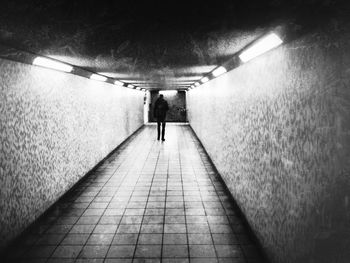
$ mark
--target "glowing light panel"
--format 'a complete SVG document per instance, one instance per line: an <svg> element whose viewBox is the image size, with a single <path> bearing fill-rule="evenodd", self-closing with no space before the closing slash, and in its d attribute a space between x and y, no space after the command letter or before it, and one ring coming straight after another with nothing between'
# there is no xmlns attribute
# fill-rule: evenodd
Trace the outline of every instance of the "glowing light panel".
<svg viewBox="0 0 350 263"><path fill-rule="evenodd" d="M119 86L123 86L124 83L120 81L116 80L115 82L114 80L114 84Z"/></svg>
<svg viewBox="0 0 350 263"><path fill-rule="evenodd" d="M219 67L212 72L213 76L216 77L221 75L227 72L226 68L225 68L222 66Z"/></svg>
<svg viewBox="0 0 350 263"><path fill-rule="evenodd" d="M197 82L193 85L195 85L197 87L201 84Z"/></svg>
<svg viewBox="0 0 350 263"><path fill-rule="evenodd" d="M96 74L92 74L90 77L90 79L98 81L103 81L103 82L107 80L107 77L100 75Z"/></svg>
<svg viewBox="0 0 350 263"><path fill-rule="evenodd" d="M162 90L158 93L161 94L163 94L164 96L168 96L166 95L171 96L177 94L177 90Z"/></svg>
<svg viewBox="0 0 350 263"><path fill-rule="evenodd" d="M283 42L275 33L271 33L257 42L257 43L250 47L239 55L239 58L244 62L246 62L270 50L282 44Z"/></svg>
<svg viewBox="0 0 350 263"><path fill-rule="evenodd" d="M130 88L134 88L134 85L130 84L128 84L127 87Z"/></svg>
<svg viewBox="0 0 350 263"><path fill-rule="evenodd" d="M209 79L208 77L203 77L201 80L202 83L204 83L210 80Z"/></svg>
<svg viewBox="0 0 350 263"><path fill-rule="evenodd" d="M44 67L60 71L67 72L71 72L73 69L73 67L64 63L52 60L47 58L42 57L38 57L33 60L33 65L41 66Z"/></svg>

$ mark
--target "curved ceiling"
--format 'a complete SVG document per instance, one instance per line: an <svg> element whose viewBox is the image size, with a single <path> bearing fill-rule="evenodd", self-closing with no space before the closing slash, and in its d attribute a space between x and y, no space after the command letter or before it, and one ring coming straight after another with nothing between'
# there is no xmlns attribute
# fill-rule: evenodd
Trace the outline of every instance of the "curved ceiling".
<svg viewBox="0 0 350 263"><path fill-rule="evenodd" d="M321 19L331 13L335 14L341 10L338 1L328 0L270 0L228 1L218 0L207 3L203 1L186 2L158 0L140 1L131 0L127 1L65 0L9 0L2 3L0 13L0 41L39 54L49 56L74 65L150 89L182 89L227 60L234 54L269 29L282 24L307 25L312 21L311 17L317 17Z"/></svg>

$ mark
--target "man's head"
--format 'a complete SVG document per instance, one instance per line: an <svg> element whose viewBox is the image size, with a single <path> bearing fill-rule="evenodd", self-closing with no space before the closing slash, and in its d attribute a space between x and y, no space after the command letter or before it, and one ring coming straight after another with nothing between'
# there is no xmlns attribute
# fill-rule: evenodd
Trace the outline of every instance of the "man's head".
<svg viewBox="0 0 350 263"><path fill-rule="evenodd" d="M159 97L161 99L163 99L164 95L163 97L163 94L160 94Z"/></svg>

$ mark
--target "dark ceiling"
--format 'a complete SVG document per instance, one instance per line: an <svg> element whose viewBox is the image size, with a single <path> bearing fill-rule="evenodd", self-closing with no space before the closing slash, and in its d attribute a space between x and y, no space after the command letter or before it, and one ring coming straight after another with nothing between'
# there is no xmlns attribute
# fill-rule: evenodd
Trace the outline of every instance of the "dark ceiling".
<svg viewBox="0 0 350 263"><path fill-rule="evenodd" d="M339 0L267 0L229 1L217 0L209 2L205 1L189 1L185 2L160 0L139 1L131 0L127 1L63 0L9 0L1 1L0 18L0 42L43 55L49 56L96 72L144 87L152 89L165 89L182 88L229 59L236 52L268 30L278 26L306 27L312 25L318 25L343 10Z"/></svg>

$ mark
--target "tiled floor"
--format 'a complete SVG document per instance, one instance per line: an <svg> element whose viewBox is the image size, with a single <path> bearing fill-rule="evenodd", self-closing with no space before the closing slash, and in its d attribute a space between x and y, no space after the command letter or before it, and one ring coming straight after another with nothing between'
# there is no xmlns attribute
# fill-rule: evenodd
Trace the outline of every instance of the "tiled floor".
<svg viewBox="0 0 350 263"><path fill-rule="evenodd" d="M61 201L24 236L9 250L8 262L202 262L242 262L253 263L263 262L258 251L246 232L206 154L187 125L174 125L168 124L165 143L156 140L156 128L153 124L146 126L131 138L68 196Z"/></svg>

